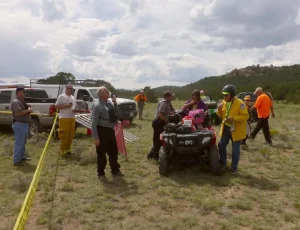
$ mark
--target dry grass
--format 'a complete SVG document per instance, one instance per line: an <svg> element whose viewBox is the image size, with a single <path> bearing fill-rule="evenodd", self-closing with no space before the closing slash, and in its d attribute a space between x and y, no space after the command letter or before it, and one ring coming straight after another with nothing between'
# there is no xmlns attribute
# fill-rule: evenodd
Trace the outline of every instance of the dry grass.
<svg viewBox="0 0 300 230"><path fill-rule="evenodd" d="M219 177L211 176L203 166L175 166L168 177L159 177L157 161L146 159L146 154L150 150L152 135L151 121L156 104L147 104L145 114L145 121L136 120L132 128L126 130L140 137L140 142L127 144L128 160L123 155L119 158L125 177L116 180L111 177L109 167L107 167L108 182L102 183L98 181L96 171L96 155L92 140L84 135L85 129L79 129L73 145L73 155L68 158L59 160L58 177L57 177L52 220L50 218L52 200L53 180L55 172L58 146L58 141L52 142L47 156L38 191L35 198L26 229L49 229L50 223L53 229L181 229L299 229L300 207L300 168L300 139L298 134L300 129L298 114L300 109L296 106L276 104L277 119L270 119L274 143L274 147L267 147L261 133L257 136L255 142L248 142L249 148L242 151L240 165L240 175L235 177L228 174ZM0 193L0 220L3 224L0 229L11 229L25 195L25 191L42 149L36 144L45 140L40 139L28 145L28 150L33 159L31 165L24 167L21 172L16 172L11 165L11 154L1 154L0 159L1 184ZM12 145L11 134L1 133L1 147L6 147L7 152ZM182 102L177 101L173 103L178 107Z"/></svg>

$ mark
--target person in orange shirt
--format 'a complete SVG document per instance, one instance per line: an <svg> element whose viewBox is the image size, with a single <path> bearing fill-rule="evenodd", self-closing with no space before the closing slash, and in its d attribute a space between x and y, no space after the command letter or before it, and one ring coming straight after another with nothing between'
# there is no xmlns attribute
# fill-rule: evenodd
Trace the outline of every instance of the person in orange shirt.
<svg viewBox="0 0 300 230"><path fill-rule="evenodd" d="M138 102L138 106L139 118L141 121L143 118L143 110L145 103L146 101L147 103L147 99L146 95L145 95L143 90L142 90L137 94L139 95L136 95L134 99Z"/></svg>
<svg viewBox="0 0 300 230"><path fill-rule="evenodd" d="M272 145L272 142L270 133L268 120L271 112L273 118L275 118L275 115L273 107L273 103L269 96L263 92L262 88L258 87L255 91L254 94L258 97L255 104L250 110L252 110L256 108L258 116L258 121L256 126L252 132L250 136L250 139L254 140L258 132L262 129L263 129L264 136L266 141L269 145Z"/></svg>

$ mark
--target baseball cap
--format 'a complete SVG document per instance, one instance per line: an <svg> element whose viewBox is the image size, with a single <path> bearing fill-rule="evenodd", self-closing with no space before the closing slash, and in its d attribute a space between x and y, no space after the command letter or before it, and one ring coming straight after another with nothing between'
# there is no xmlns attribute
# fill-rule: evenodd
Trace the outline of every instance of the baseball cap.
<svg viewBox="0 0 300 230"><path fill-rule="evenodd" d="M175 96L175 94L169 91L165 91L167 92L164 92L164 98L167 97L171 96Z"/></svg>
<svg viewBox="0 0 300 230"><path fill-rule="evenodd" d="M262 88L261 87L257 87L254 93L255 94L258 92L263 92Z"/></svg>
<svg viewBox="0 0 300 230"><path fill-rule="evenodd" d="M25 90L24 87L17 87L16 89L16 93L21 92L19 91L24 91Z"/></svg>

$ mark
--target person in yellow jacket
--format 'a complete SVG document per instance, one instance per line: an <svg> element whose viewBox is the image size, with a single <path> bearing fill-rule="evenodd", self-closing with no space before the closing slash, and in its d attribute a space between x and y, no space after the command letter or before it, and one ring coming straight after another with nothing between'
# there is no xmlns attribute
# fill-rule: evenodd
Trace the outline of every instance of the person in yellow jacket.
<svg viewBox="0 0 300 230"><path fill-rule="evenodd" d="M142 90L137 94L139 95L136 95L134 99L135 99L136 102L137 100L138 106L139 118L140 120L143 119L143 110L144 106L146 101L147 103L147 99L146 95L145 95L143 90Z"/></svg>
<svg viewBox="0 0 300 230"><path fill-rule="evenodd" d="M238 169L238 165L240 157L240 150L241 142L246 136L246 123L249 117L247 109L243 101L235 97L236 91L235 86L231 85L227 85L223 88L222 92L224 100L218 107L218 111L217 114L223 121L221 125L220 136L220 140L218 144L220 157L221 170L225 170L227 166L227 152L226 147L231 139L232 145L232 155L231 170L232 174L236 174Z"/></svg>

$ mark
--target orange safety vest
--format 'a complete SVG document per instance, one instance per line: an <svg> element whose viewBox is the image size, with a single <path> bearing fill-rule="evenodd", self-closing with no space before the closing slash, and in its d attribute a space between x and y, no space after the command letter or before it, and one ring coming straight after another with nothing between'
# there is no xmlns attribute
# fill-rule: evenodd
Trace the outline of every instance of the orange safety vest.
<svg viewBox="0 0 300 230"><path fill-rule="evenodd" d="M139 94L136 96L135 95L135 99L137 102L141 101L145 101L146 102L147 101L147 97L145 95Z"/></svg>

